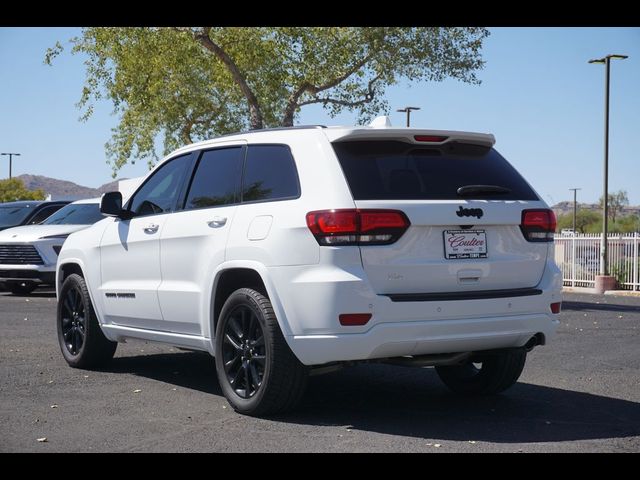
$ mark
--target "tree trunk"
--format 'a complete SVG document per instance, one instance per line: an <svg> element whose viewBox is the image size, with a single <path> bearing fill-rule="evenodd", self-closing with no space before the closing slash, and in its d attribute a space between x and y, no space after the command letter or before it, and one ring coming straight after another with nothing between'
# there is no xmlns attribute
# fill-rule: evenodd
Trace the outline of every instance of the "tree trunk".
<svg viewBox="0 0 640 480"><path fill-rule="evenodd" d="M292 127L294 122L294 109L289 110L288 108L285 112L282 122L281 126L286 127Z"/></svg>
<svg viewBox="0 0 640 480"><path fill-rule="evenodd" d="M227 68L231 74L233 79L240 89L245 97L249 106L250 120L250 129L260 129L264 128L263 118L257 97L248 84L243 74L233 60L222 47L221 47L210 38L209 33L212 27L205 27L200 34L196 34L196 39L206 48L214 54Z"/></svg>

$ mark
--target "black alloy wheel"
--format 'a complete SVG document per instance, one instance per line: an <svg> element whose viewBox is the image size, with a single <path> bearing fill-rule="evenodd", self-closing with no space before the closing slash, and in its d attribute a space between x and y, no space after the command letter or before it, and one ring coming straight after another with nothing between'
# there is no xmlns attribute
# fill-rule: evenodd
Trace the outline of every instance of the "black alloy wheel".
<svg viewBox="0 0 640 480"><path fill-rule="evenodd" d="M302 397L306 385L307 369L291 351L284 337L269 298L262 292L249 288L242 288L231 293L222 306L216 326L215 347L216 372L220 386L228 402L239 413L256 416L263 416L292 410Z"/></svg>
<svg viewBox="0 0 640 480"><path fill-rule="evenodd" d="M62 334L65 346L69 353L74 356L78 355L84 343L86 331L85 309L81 294L77 287L68 289L62 303L61 315L62 329Z"/></svg>
<svg viewBox="0 0 640 480"><path fill-rule="evenodd" d="M257 393L262 385L265 372L266 352L264 333L257 316L253 310L245 305L237 305L229 314L225 327L222 345L222 356L224 364L224 369L229 383L237 395L244 399L249 399Z"/></svg>
<svg viewBox="0 0 640 480"><path fill-rule="evenodd" d="M76 368L91 368L103 366L112 359L117 347L117 343L106 338L102 330L95 313L85 279L81 275L71 274L63 282L58 299L56 323L57 323L57 336L62 355L70 366Z"/></svg>

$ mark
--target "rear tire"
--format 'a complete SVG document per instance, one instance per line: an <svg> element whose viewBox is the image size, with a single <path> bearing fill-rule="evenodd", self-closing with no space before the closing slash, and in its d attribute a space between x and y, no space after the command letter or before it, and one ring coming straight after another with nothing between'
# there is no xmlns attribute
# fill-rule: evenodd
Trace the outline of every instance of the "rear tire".
<svg viewBox="0 0 640 480"><path fill-rule="evenodd" d="M27 283L23 285L19 284L14 284L8 285L9 289L13 295L29 295L37 288L37 284Z"/></svg>
<svg viewBox="0 0 640 480"><path fill-rule="evenodd" d="M216 330L216 369L219 383L226 398L236 412L253 416L262 416L284 412L294 408L303 395L307 379L307 369L295 356L287 344L281 331L269 299L254 289L242 288L232 293L226 301L221 311Z"/></svg>
<svg viewBox="0 0 640 480"><path fill-rule="evenodd" d="M462 365L436 367L436 371L443 382L453 392L464 395L490 395L499 393L507 389L516 383L523 370L526 359L526 351L522 349L510 349L503 352L487 354L478 358L474 358ZM482 364L478 369L477 364Z"/></svg>
<svg viewBox="0 0 640 480"><path fill-rule="evenodd" d="M58 301L57 312L57 325L58 339L62 354L69 365L74 368L90 369L102 366L112 359L117 347L117 342L112 342L105 337L101 329L94 311L84 278L77 274L71 274L63 283Z"/></svg>

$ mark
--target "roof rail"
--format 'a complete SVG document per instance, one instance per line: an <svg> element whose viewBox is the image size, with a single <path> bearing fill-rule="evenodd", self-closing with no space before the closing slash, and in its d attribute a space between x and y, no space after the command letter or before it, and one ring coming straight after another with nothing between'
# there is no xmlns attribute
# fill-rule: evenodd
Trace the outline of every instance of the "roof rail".
<svg viewBox="0 0 640 480"><path fill-rule="evenodd" d="M238 133L259 132L270 132L274 131L293 130L307 129L328 128L324 125L297 125L299 126L283 127L278 127L258 129L251 129L246 132L240 132Z"/></svg>

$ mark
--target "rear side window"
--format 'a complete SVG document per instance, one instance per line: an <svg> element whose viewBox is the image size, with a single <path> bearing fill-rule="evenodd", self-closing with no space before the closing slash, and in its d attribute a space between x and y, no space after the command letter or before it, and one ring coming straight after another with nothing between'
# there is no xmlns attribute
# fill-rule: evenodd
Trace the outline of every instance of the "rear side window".
<svg viewBox="0 0 640 480"><path fill-rule="evenodd" d="M453 142L438 148L424 147L397 141L354 141L350 142L335 142L333 146L355 200L449 200L454 199L539 200L535 193L516 170L493 148ZM464 195L457 194L460 187L479 186L485 185L503 187L501 192L468 188L471 192Z"/></svg>
<svg viewBox="0 0 640 480"><path fill-rule="evenodd" d="M298 178L294 160L288 147L284 145L252 145L248 147L243 180L243 202L292 199L299 197L300 191Z"/></svg>
<svg viewBox="0 0 640 480"><path fill-rule="evenodd" d="M242 164L242 147L233 147L204 151L195 172L185 204L185 209L196 209L234 204L239 201L238 194L240 183Z"/></svg>

